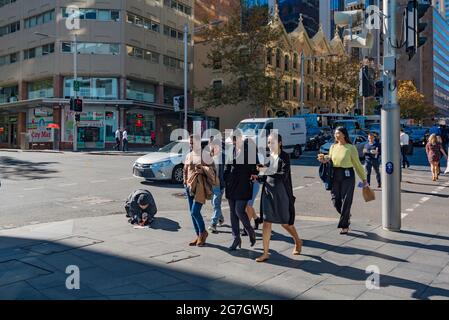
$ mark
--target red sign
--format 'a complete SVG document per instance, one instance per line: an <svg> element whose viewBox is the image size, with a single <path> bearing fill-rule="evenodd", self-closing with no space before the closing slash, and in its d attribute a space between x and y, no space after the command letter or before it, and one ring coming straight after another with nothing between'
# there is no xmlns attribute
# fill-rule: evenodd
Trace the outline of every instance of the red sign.
<svg viewBox="0 0 449 320"><path fill-rule="evenodd" d="M0 127L0 133L3 133L4 131L4 127Z"/></svg>
<svg viewBox="0 0 449 320"><path fill-rule="evenodd" d="M140 128L143 127L143 121L141 120L137 120L136 123L136 127Z"/></svg>

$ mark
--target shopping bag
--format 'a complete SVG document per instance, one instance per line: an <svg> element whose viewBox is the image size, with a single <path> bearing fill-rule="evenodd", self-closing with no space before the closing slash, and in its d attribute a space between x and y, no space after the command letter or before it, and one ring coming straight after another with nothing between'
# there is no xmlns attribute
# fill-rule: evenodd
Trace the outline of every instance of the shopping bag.
<svg viewBox="0 0 449 320"><path fill-rule="evenodd" d="M375 193L368 187L364 187L362 191L363 197L365 201L365 202L369 202L375 200Z"/></svg>

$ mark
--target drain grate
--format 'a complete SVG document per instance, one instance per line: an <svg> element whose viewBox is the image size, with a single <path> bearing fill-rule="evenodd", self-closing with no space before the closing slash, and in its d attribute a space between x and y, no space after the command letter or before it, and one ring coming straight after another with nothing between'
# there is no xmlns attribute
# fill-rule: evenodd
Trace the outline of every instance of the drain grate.
<svg viewBox="0 0 449 320"><path fill-rule="evenodd" d="M73 236L66 238L62 239L52 242L45 242L31 246L23 247L23 249L33 252L45 255L50 255L56 253L64 252L97 244L104 241L89 238L80 236Z"/></svg>
<svg viewBox="0 0 449 320"><path fill-rule="evenodd" d="M180 250L182 251L178 251L164 254L163 255L153 256L149 257L160 261L161 261L167 264L171 264L177 262L194 258L201 256L199 254L195 254L184 250Z"/></svg>

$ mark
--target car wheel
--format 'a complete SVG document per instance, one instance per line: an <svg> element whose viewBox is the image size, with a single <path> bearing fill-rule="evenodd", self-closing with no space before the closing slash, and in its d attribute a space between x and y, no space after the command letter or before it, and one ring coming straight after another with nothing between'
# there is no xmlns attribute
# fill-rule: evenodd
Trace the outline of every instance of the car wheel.
<svg viewBox="0 0 449 320"><path fill-rule="evenodd" d="M175 184L181 184L183 183L184 175L183 170L183 166L181 165L179 165L175 167L172 172L172 183Z"/></svg>
<svg viewBox="0 0 449 320"><path fill-rule="evenodd" d="M301 146L297 145L297 147L296 145L291 156L294 159L298 159L302 154L302 150Z"/></svg>

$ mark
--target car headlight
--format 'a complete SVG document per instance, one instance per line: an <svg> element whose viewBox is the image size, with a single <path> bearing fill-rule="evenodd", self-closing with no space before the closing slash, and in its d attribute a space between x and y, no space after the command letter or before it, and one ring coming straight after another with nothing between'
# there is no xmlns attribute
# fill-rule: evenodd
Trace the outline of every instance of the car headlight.
<svg viewBox="0 0 449 320"><path fill-rule="evenodd" d="M169 166L173 163L172 162L171 160L167 160L165 161L164 161L157 163L151 165L151 168L156 169L157 169Z"/></svg>

